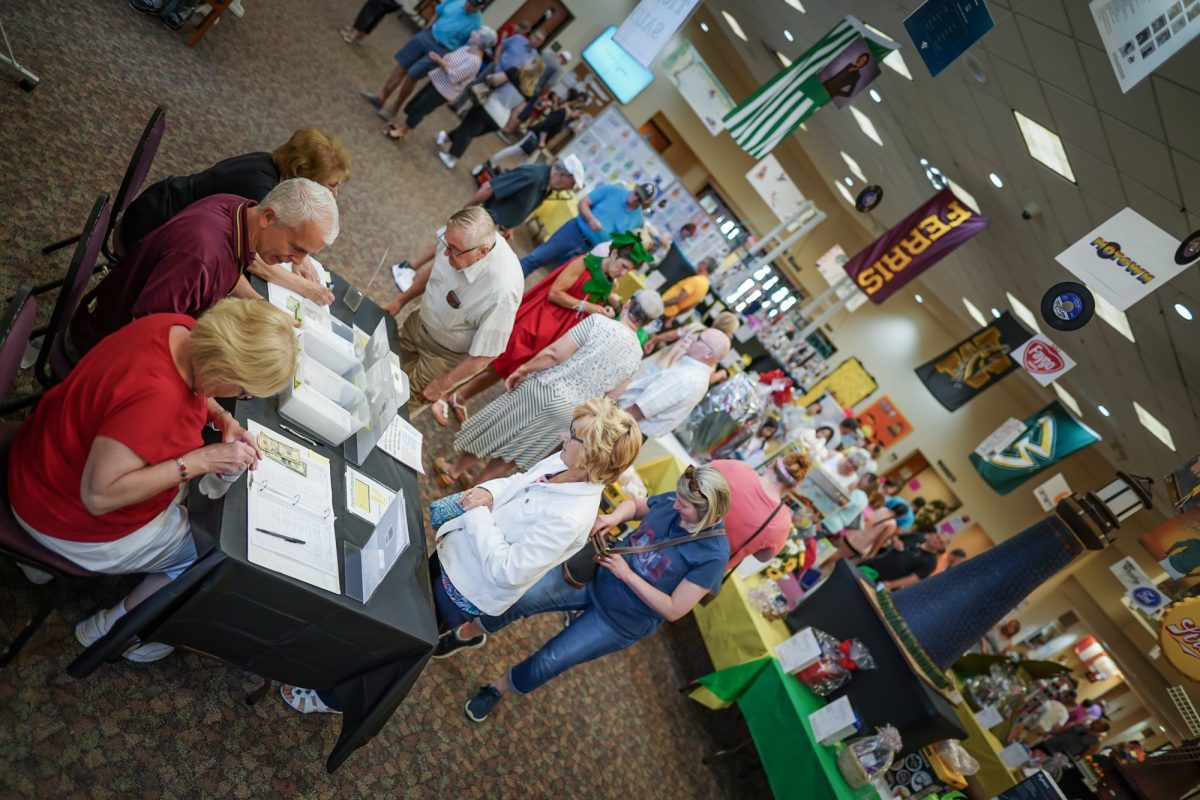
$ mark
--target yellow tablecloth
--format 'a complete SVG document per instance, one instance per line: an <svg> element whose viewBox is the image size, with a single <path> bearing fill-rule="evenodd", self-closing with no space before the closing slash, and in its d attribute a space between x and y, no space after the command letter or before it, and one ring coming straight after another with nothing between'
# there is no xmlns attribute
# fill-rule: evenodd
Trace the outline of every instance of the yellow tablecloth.
<svg viewBox="0 0 1200 800"><path fill-rule="evenodd" d="M968 733L968 738L962 742L963 747L980 763L980 770L972 778L984 791L986 796L993 797L1010 788L1023 779L1021 775L1007 768L998 756L1004 745L991 732L982 728L978 723L968 703L964 702L955 707L956 713ZM962 684L956 681L956 687L962 692Z"/></svg>
<svg viewBox="0 0 1200 800"><path fill-rule="evenodd" d="M696 606L693 613L715 669L720 670L774 654L774 647L792 636L791 632L782 620L768 621L749 601L747 592L764 579L758 574L744 581L736 575L731 575L712 602Z"/></svg>

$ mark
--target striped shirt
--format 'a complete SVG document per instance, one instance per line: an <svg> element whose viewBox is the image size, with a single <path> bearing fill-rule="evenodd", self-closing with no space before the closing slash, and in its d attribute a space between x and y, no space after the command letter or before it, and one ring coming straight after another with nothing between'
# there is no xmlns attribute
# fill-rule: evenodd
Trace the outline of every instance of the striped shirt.
<svg viewBox="0 0 1200 800"><path fill-rule="evenodd" d="M468 45L447 53L441 57L445 66L436 68L429 73L429 80L439 93L448 100L457 99L480 71L482 64L482 55Z"/></svg>

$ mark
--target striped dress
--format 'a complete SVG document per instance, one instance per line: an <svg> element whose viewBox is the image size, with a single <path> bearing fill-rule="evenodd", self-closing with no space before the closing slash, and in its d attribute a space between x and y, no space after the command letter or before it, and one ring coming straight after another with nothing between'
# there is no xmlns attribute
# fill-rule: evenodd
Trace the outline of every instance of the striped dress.
<svg viewBox="0 0 1200 800"><path fill-rule="evenodd" d="M583 401L604 395L634 374L641 360L642 350L635 332L626 324L594 313L568 332L579 349L562 363L529 376L514 391L503 394L468 419L454 439L455 449L482 457L497 457L516 464L522 470L527 470L561 445L561 435L569 426L574 409Z"/></svg>

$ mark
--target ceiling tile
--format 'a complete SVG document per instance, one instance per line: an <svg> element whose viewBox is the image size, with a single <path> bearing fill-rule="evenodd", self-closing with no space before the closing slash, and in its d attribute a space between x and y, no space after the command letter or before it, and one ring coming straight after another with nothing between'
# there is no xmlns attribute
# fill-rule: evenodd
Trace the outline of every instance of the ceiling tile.
<svg viewBox="0 0 1200 800"><path fill-rule="evenodd" d="M1165 140L1153 90L1149 80L1144 80L1127 93L1122 92L1107 56L1102 50L1080 43L1078 49L1098 107L1130 125L1159 140Z"/></svg>
<svg viewBox="0 0 1200 800"><path fill-rule="evenodd" d="M1055 174L1049 173L1042 176L1042 182L1050 204L1046 212L1056 219L1062 232L1062 239L1052 247L1052 252L1056 253L1086 234L1092 227L1078 188Z"/></svg>
<svg viewBox="0 0 1200 800"><path fill-rule="evenodd" d="M1071 31L1066 12L1063 6L1062 0L1037 0L1037 2L1029 2L1021 4L1018 8L1019 14L1029 17L1066 35L1070 35Z"/></svg>
<svg viewBox="0 0 1200 800"><path fill-rule="evenodd" d="M1075 38L1096 48L1103 49L1102 43L1097 26L1087 3L1071 1L1065 4L1071 27Z"/></svg>
<svg viewBox="0 0 1200 800"><path fill-rule="evenodd" d="M1058 87L1089 103L1092 99L1090 88L1073 39L1018 14L1018 26L1036 72L1041 79ZM1042 0L1029 5L1042 4Z"/></svg>
<svg viewBox="0 0 1200 800"><path fill-rule="evenodd" d="M1123 190L1117 172L1111 165L1105 164L1077 146L1071 140L1064 141L1064 147L1080 188L1084 193L1100 199L1122 198Z"/></svg>
<svg viewBox="0 0 1200 800"><path fill-rule="evenodd" d="M982 84L975 80L960 59L957 71L968 87L975 91L981 91L986 92L1000 99L1004 99L1002 89L999 85L993 73L992 59L982 47L975 47L970 50L971 55L977 60L982 67L987 80Z"/></svg>
<svg viewBox="0 0 1200 800"><path fill-rule="evenodd" d="M995 19L995 26L979 41L988 52L1001 57L1012 63L1028 65L1028 56L1016 25L1015 18L1011 15L997 15Z"/></svg>
<svg viewBox="0 0 1200 800"><path fill-rule="evenodd" d="M1172 235L1181 238L1188 232L1185 216L1180 210L1179 204L1157 194L1150 188L1122 172L1120 175L1130 207Z"/></svg>
<svg viewBox="0 0 1200 800"><path fill-rule="evenodd" d="M1107 114L1101 114L1103 125L1109 139L1119 169L1150 187L1159 194L1175 202L1180 201L1174 173L1167 147Z"/></svg>
<svg viewBox="0 0 1200 800"><path fill-rule="evenodd" d="M1152 76L1153 90L1157 96L1167 131L1167 142L1195 158L1200 159L1200 94L1194 91L1190 91L1170 81Z"/></svg>
<svg viewBox="0 0 1200 800"><path fill-rule="evenodd" d="M1001 59L993 59L993 65L1006 99L1011 107L1047 127L1052 127L1054 123L1041 91L1040 83L1034 75L1024 71Z"/></svg>
<svg viewBox="0 0 1200 800"><path fill-rule="evenodd" d="M1189 213L1200 214L1200 162L1178 151L1172 151L1171 155L1183 196L1183 202Z"/></svg>
<svg viewBox="0 0 1200 800"><path fill-rule="evenodd" d="M1084 204L1090 216L1093 227L1097 227L1110 218L1125 207L1124 201L1120 197L1120 192L1110 198L1117 204L1099 199L1085 192L1083 196Z"/></svg>
<svg viewBox="0 0 1200 800"><path fill-rule="evenodd" d="M1071 95L1051 86L1043 86L1045 97L1051 109L1056 125L1055 129L1060 137L1075 144L1111 165L1115 163L1097 111L1092 105L1082 102Z"/></svg>

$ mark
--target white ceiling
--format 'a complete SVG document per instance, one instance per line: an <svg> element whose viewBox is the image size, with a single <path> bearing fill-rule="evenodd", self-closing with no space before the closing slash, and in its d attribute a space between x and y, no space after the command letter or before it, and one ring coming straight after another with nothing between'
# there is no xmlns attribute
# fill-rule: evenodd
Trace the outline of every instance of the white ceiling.
<svg viewBox="0 0 1200 800"><path fill-rule="evenodd" d="M914 81L886 68L873 86L883 98L877 104L864 91L852 104L871 119L885 142L882 148L862 134L848 110L822 109L796 135L818 171L831 185L852 174L838 152L844 149L885 192L884 202L871 216L848 212L874 236L900 219L934 192L918 160L925 157L977 199L992 225L913 285L925 295L935 295L958 316L964 334L978 327L963 307L964 296L984 311L1007 308L1006 290L1036 312L1045 288L1073 277L1054 260L1055 254L1127 205L1178 238L1200 227L1200 42L1194 42L1127 94L1121 93L1084 0L988 0L996 25L970 52L983 68L987 82L976 82L961 59L934 79L922 63L901 23L920 3L915 0L801 0L805 14L783 0L705 0L718 25L758 80L764 81L781 69L771 49L794 59L845 15L851 13L897 40ZM1077 333L1042 329L1079 364L1060 382L1082 405L1083 419L1106 439L1102 451L1115 466L1154 476L1161 499L1161 475L1200 450L1200 268L1194 267L1127 311L1137 341L1134 345L1098 317ZM1012 114L1015 109L1060 135L1079 184L1074 185L1029 157ZM1133 406L1135 399L1171 430L1177 452L1172 452L1139 424ZM719 15L722 8L735 16L751 40L747 46L736 38ZM1187 323L1172 308L1182 298L1198 315ZM1020 210L1032 201L1043 209L1039 218L1023 221ZM1003 189L988 182L990 171L1003 177ZM1113 414L1103 418L1096 404L1104 404Z"/></svg>

